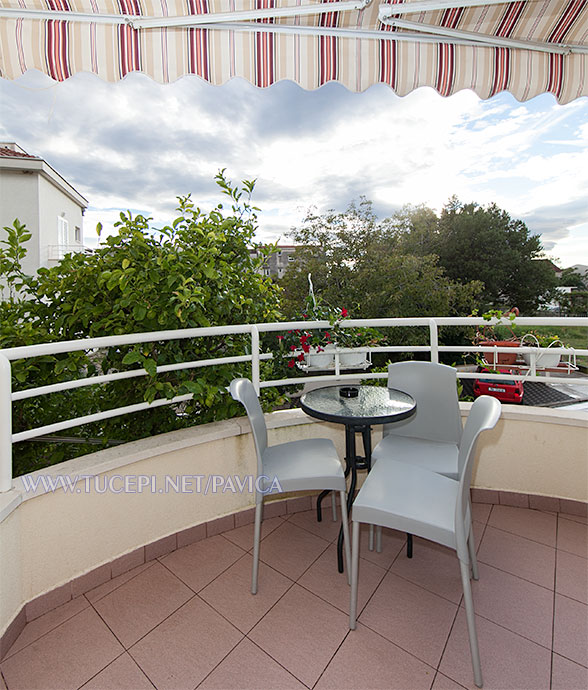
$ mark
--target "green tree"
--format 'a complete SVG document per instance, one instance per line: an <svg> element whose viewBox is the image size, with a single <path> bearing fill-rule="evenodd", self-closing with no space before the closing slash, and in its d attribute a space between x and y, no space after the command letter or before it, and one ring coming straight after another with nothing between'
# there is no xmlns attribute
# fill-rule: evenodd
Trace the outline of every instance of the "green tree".
<svg viewBox="0 0 588 690"><path fill-rule="evenodd" d="M522 313L533 313L548 299L556 281L553 271L546 262L538 260L544 257L539 235L532 235L524 223L513 218L494 204L484 207L474 203L463 204L453 196L442 211L434 251L439 257L440 264L451 279L460 281L481 280L485 285L481 296L482 308L517 306Z"/></svg>
<svg viewBox="0 0 588 690"><path fill-rule="evenodd" d="M220 204L207 214L195 206L189 197L180 198L179 214L170 225L158 230L150 227L149 219L121 212L117 235L110 237L91 254L68 254L55 268L39 270L36 276L22 278L25 296L2 304L0 348L41 342L185 328L278 320L280 288L257 271L265 256L253 261L249 251L256 229L256 210L250 202L254 184L245 180L242 190L232 186L220 172L215 181L230 201L228 210ZM165 406L77 428L70 433L86 438L129 440L240 414L240 408L224 390L234 375L249 375L248 365L232 365L156 374L156 366L244 353L250 340L246 335L157 342L20 361L13 366L15 391L57 381L143 367L150 375L21 401L14 406L14 432L123 405L192 393L195 397L186 404ZM17 472L21 473L80 454L80 449L55 445L17 443Z"/></svg>
<svg viewBox="0 0 588 690"><path fill-rule="evenodd" d="M344 306L354 315L366 318L438 315L464 315L473 310L481 285L474 281L464 285L448 278L435 257L429 254L421 256L403 252L403 239L396 219L377 220L370 202L363 197L359 204L352 203L343 213L328 212L322 215L309 213L300 227L291 233L298 246L295 260L289 267L281 283L284 288L284 309L289 316L295 316L304 303L308 290L307 274L311 273L316 292L330 305Z"/></svg>
<svg viewBox="0 0 588 690"><path fill-rule="evenodd" d="M558 283L560 286L573 287L583 290L587 289L588 278L572 268L567 268L562 270Z"/></svg>

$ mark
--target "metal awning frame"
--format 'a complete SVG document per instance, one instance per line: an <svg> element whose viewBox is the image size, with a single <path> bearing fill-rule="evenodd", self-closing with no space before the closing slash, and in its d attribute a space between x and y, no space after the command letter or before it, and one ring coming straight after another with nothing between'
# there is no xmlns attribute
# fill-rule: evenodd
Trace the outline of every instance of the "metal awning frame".
<svg viewBox="0 0 588 690"><path fill-rule="evenodd" d="M62 20L96 24L127 25L134 29L143 30L177 27L203 27L213 30L224 30L341 37L342 38L429 43L444 43L485 47L509 48L563 55L578 53L588 54L588 46L581 45L527 41L453 29L401 19L399 15L454 8L504 4L506 0L422 0L379 5L379 19L382 24L402 31L385 31L264 23L258 21L339 12L360 11L369 5L372 0L343 0L339 2L314 3L299 6L230 12L168 17L139 17L135 15L87 13L65 11L16 9L0 8L0 17L17 19Z"/></svg>

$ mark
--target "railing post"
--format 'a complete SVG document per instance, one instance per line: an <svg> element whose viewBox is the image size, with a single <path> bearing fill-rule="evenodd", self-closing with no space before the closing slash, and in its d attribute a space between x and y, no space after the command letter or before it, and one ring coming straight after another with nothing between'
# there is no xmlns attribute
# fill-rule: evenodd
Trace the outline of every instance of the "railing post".
<svg viewBox="0 0 588 690"><path fill-rule="evenodd" d="M260 350L259 331L256 325L251 327L251 354L252 356L251 367L252 382L258 397L260 393Z"/></svg>
<svg viewBox="0 0 588 690"><path fill-rule="evenodd" d="M439 357L438 330L436 321L434 319L430 319L429 322L430 337L431 357L431 362L435 363L439 363Z"/></svg>
<svg viewBox="0 0 588 690"><path fill-rule="evenodd" d="M9 491L12 487L12 415L11 366L10 362L4 355L0 354L0 493Z"/></svg>

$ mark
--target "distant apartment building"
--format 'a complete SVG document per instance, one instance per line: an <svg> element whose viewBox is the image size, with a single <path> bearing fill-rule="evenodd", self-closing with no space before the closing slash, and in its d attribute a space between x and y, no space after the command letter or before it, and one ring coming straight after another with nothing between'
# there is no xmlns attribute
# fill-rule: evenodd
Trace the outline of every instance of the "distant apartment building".
<svg viewBox="0 0 588 690"><path fill-rule="evenodd" d="M22 263L24 272L33 275L38 268L54 266L66 253L84 251L83 236L83 216L88 204L87 200L78 192L55 170L40 157L28 154L17 143L0 143L0 241L6 238L5 226L11 226L16 217L33 235L26 244L27 254Z"/></svg>
<svg viewBox="0 0 588 690"><path fill-rule="evenodd" d="M294 261L294 254L297 247L293 245L278 245L277 251L270 256L265 262L262 268L264 275L276 278L282 278L289 264ZM258 255L257 249L251 249L251 254L255 259Z"/></svg>

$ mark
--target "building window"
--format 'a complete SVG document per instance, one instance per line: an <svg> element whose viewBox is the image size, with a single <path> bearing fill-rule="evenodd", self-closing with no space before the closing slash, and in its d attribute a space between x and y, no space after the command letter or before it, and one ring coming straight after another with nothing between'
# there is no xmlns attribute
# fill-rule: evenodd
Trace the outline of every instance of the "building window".
<svg viewBox="0 0 588 690"><path fill-rule="evenodd" d="M79 226L75 226L74 235L75 241L76 243L80 243L82 242L82 238L81 229Z"/></svg>
<svg viewBox="0 0 588 690"><path fill-rule="evenodd" d="M60 246L67 246L69 242L69 224L67 220L61 216L58 216L58 231L57 244Z"/></svg>

